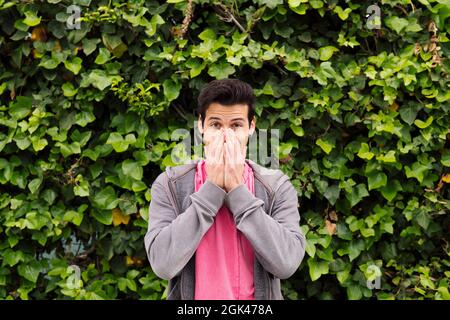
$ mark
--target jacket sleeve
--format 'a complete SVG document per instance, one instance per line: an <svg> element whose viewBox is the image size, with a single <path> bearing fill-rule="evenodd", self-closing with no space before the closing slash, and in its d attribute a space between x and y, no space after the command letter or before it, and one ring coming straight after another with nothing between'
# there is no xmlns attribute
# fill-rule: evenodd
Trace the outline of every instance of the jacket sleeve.
<svg viewBox="0 0 450 320"><path fill-rule="evenodd" d="M178 275L193 255L195 252L203 236L214 222L214 218L223 203L226 192L215 184L209 181L205 181L198 191L190 195L192 203L186 210L177 216L176 212L168 197L164 184L166 183L167 175L163 171L153 183L151 191L151 201L149 209L149 223L147 232L144 241L147 255L152 269L158 277L168 280Z"/></svg>
<svg viewBox="0 0 450 320"><path fill-rule="evenodd" d="M298 268L304 258L306 242L305 237L301 231L300 226L300 217L298 209L298 197L297 192L289 180L286 180L279 188L274 197L274 203L271 215L266 214L264 210L264 201L254 196L243 184L235 188L228 193L225 198L225 203L233 214L236 223L237 229L241 231L251 243L255 252L255 256L265 269L276 277L282 279L286 279L293 275Z"/></svg>

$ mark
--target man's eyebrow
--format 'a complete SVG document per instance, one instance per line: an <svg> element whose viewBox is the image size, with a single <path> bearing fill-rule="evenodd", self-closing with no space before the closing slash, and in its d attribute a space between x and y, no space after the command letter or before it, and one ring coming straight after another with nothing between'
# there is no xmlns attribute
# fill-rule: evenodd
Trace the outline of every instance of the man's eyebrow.
<svg viewBox="0 0 450 320"><path fill-rule="evenodd" d="M223 119L216 117L212 117L208 118L208 121L214 120L218 120L220 121ZM232 121L236 121L240 120L241 121L245 121L245 118L239 117L241 118L234 118L230 120Z"/></svg>
<svg viewBox="0 0 450 320"><path fill-rule="evenodd" d="M216 117L212 117L208 118L208 121L215 120L219 120L220 121L223 119Z"/></svg>

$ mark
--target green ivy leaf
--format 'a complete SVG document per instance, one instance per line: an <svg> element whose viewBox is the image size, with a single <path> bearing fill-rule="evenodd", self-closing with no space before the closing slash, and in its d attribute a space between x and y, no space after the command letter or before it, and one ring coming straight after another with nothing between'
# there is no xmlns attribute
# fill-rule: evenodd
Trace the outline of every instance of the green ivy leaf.
<svg viewBox="0 0 450 320"><path fill-rule="evenodd" d="M300 137L304 136L304 129L302 127L291 124L290 126L291 130L295 133L294 134Z"/></svg>
<svg viewBox="0 0 450 320"><path fill-rule="evenodd" d="M82 65L82 59L78 57L76 57L71 60L68 60L64 61L64 64L66 68L67 69L76 75L78 74L81 69Z"/></svg>
<svg viewBox="0 0 450 320"><path fill-rule="evenodd" d="M134 135L135 134L128 134L124 139L121 134L116 132L112 132L109 136L107 141L106 142L107 144L111 144L115 151L118 152L123 152L127 150L129 145L137 141Z"/></svg>
<svg viewBox="0 0 450 320"><path fill-rule="evenodd" d="M352 261L357 257L360 255L361 251L365 249L364 241L361 239L357 239L359 240L352 240L349 245L348 250L349 248L349 255L350 261Z"/></svg>
<svg viewBox="0 0 450 320"><path fill-rule="evenodd" d="M323 3L324 4L322 0L310 0L309 2L312 8L317 9L319 9L323 7Z"/></svg>
<svg viewBox="0 0 450 320"><path fill-rule="evenodd" d="M74 194L81 197L86 197L90 195L89 187L89 183L88 182L83 180L78 184L80 185L74 186Z"/></svg>
<svg viewBox="0 0 450 320"><path fill-rule="evenodd" d="M56 192L54 190L50 189L46 189L46 190L42 192L41 197L50 205L52 205L55 200L57 196Z"/></svg>
<svg viewBox="0 0 450 320"><path fill-rule="evenodd" d="M336 231L337 229L337 236L341 239L347 240L348 241L352 240L352 233L344 222L339 222L338 221Z"/></svg>
<svg viewBox="0 0 450 320"><path fill-rule="evenodd" d="M127 45L121 40L120 36L106 33L102 33L102 39L104 44L108 50L112 52L115 57L120 58L128 49Z"/></svg>
<svg viewBox="0 0 450 320"><path fill-rule="evenodd" d="M290 7L297 7L302 3L307 3L310 1L308 0L289 0L288 3Z"/></svg>
<svg viewBox="0 0 450 320"><path fill-rule="evenodd" d="M364 228L360 230L362 236L366 238L369 237L371 237L375 235L375 233L374 229L370 228Z"/></svg>
<svg viewBox="0 0 450 320"><path fill-rule="evenodd" d="M316 140L316 145L320 146L323 151L327 154L329 154L334 147L334 146L330 141L320 138Z"/></svg>
<svg viewBox="0 0 450 320"><path fill-rule="evenodd" d="M24 264L19 265L18 270L19 275L28 280L34 283L36 283L39 275L41 271L41 267L40 267L39 263L35 262L36 261L31 261L31 262Z"/></svg>
<svg viewBox="0 0 450 320"><path fill-rule="evenodd" d="M347 296L349 300L360 300L362 297L362 292L359 285L353 284L352 284L347 287Z"/></svg>
<svg viewBox="0 0 450 320"><path fill-rule="evenodd" d="M16 101L11 104L10 107L8 111L9 113L14 119L19 120L27 116L31 111L33 100L31 97L21 96L17 96Z"/></svg>
<svg viewBox="0 0 450 320"><path fill-rule="evenodd" d="M425 230L427 230L431 220L429 214L423 211L421 211L414 217L415 221Z"/></svg>
<svg viewBox="0 0 450 320"><path fill-rule="evenodd" d="M83 51L85 54L87 56L94 52L96 50L97 44L101 42L101 40L99 39L89 39L83 38L82 43L83 47Z"/></svg>
<svg viewBox="0 0 450 320"><path fill-rule="evenodd" d="M395 179L393 180L389 180L385 186L380 188L380 191L383 196L386 200L391 201L396 197L397 193L397 192L402 190L402 187L399 181Z"/></svg>
<svg viewBox="0 0 450 320"><path fill-rule="evenodd" d="M283 4L283 0L257 0L256 2L260 4L262 7L262 5L266 5L267 7L271 9L275 8L279 5Z"/></svg>
<svg viewBox="0 0 450 320"><path fill-rule="evenodd" d="M45 138L41 138L34 136L31 137L31 138L33 149L36 151L40 151L44 149L48 144L48 142Z"/></svg>
<svg viewBox="0 0 450 320"><path fill-rule="evenodd" d="M390 16L385 19L385 24L392 30L399 34L407 27L409 23L407 19L403 18L400 18L396 16Z"/></svg>
<svg viewBox="0 0 450 320"><path fill-rule="evenodd" d="M192 58L188 60L185 65L189 68L190 68L190 77L191 79L201 74L202 70L206 67L206 63L204 62L199 61L196 59Z"/></svg>
<svg viewBox="0 0 450 320"><path fill-rule="evenodd" d="M432 167L429 163L425 165L420 163L421 162L414 162L411 167L409 166L405 166L405 171L407 178L415 178L420 182L418 183L422 183L425 175L428 170Z"/></svg>
<svg viewBox="0 0 450 320"><path fill-rule="evenodd" d="M152 153L148 150L138 150L140 151L135 151L133 154L134 157L140 166L146 166L151 160L152 162Z"/></svg>
<svg viewBox="0 0 450 320"><path fill-rule="evenodd" d="M309 10L310 6L307 4L303 3L298 6L290 6L290 9L296 13L297 14L301 15L305 15L308 8ZM302 2L307 2L310 0L300 0ZM298 0L294 0L294 2L297 2Z"/></svg>
<svg viewBox="0 0 450 320"><path fill-rule="evenodd" d="M369 191L375 189L380 188L386 185L387 181L387 177L385 173L383 172L375 171L373 171L367 174L368 182L368 187Z"/></svg>
<svg viewBox="0 0 450 320"><path fill-rule="evenodd" d="M308 258L309 273L312 281L314 281L318 280L321 276L321 275L326 274L329 272L329 262L325 261L317 261L312 258Z"/></svg>
<svg viewBox="0 0 450 320"><path fill-rule="evenodd" d="M76 95L78 91L78 89L75 89L72 83L68 82L67 82L62 85L62 88L64 96L68 97L72 97Z"/></svg>
<svg viewBox="0 0 450 320"><path fill-rule="evenodd" d="M324 196L327 198L331 205L334 205L336 202L338 198L340 193L340 189L338 185L330 185L325 191Z"/></svg>
<svg viewBox="0 0 450 320"><path fill-rule="evenodd" d="M111 225L113 220L112 210L104 210L98 209L100 210L91 210L91 213L94 218L101 223L105 225Z"/></svg>
<svg viewBox="0 0 450 320"><path fill-rule="evenodd" d="M170 79L167 79L163 82L164 94L168 101L170 101L174 100L179 96L181 88L181 84Z"/></svg>
<svg viewBox="0 0 450 320"><path fill-rule="evenodd" d="M414 124L421 129L424 129L431 125L431 124L433 121L433 116L430 116L425 123L424 121L423 121L419 119L414 120Z"/></svg>
<svg viewBox="0 0 450 320"><path fill-rule="evenodd" d="M339 51L340 50L333 46L327 46L319 48L319 59L322 61L326 61L330 59L334 53Z"/></svg>
<svg viewBox="0 0 450 320"><path fill-rule="evenodd" d="M25 19L23 19L23 23L27 25L28 26L34 26L38 25L41 21L41 17L38 17L36 12L30 11L25 11Z"/></svg>
<svg viewBox="0 0 450 320"><path fill-rule="evenodd" d="M133 181L132 184L132 189L134 192L138 192L146 190L147 188L146 184L142 181Z"/></svg>
<svg viewBox="0 0 450 320"><path fill-rule="evenodd" d="M216 33L213 29L209 28L207 28L201 32L198 36L198 38L204 41L212 40L216 40Z"/></svg>
<svg viewBox="0 0 450 320"><path fill-rule="evenodd" d="M28 187L29 189L32 194L36 193L41 184L43 179L41 178L35 178L29 182Z"/></svg>
<svg viewBox="0 0 450 320"><path fill-rule="evenodd" d="M408 125L412 125L416 117L419 110L420 110L420 106L415 104L411 105L409 105L401 108L399 112L400 114L401 119L407 123Z"/></svg>
<svg viewBox="0 0 450 320"><path fill-rule="evenodd" d="M350 201L350 206L352 207L354 206L364 198L364 197L369 196L369 194L366 188L365 184L359 183L356 187L352 188L350 193L347 192L346 194L346 198Z"/></svg>
<svg viewBox="0 0 450 320"><path fill-rule="evenodd" d="M55 145L55 146L60 148L61 154L66 158L73 154L78 154L81 152L81 148L79 142L75 142L77 141L74 142L70 144L63 142L57 142Z"/></svg>
<svg viewBox="0 0 450 320"><path fill-rule="evenodd" d="M97 56L95 60L95 63L100 65L104 64L110 60L110 52L105 48L101 48L99 49L99 53Z"/></svg>
<svg viewBox="0 0 450 320"><path fill-rule="evenodd" d="M71 222L77 226L80 226L84 216L83 212L76 211L74 210L70 210L66 212L65 211L64 218L63 216L64 221Z"/></svg>
<svg viewBox="0 0 450 320"><path fill-rule="evenodd" d="M31 144L31 140L27 137L21 138L17 138L17 137L13 139L15 141L17 145L20 150L24 150L28 148Z"/></svg>
<svg viewBox="0 0 450 320"><path fill-rule="evenodd" d="M44 56L38 66L51 70L56 68L59 65L61 61L60 61L56 58L52 56L53 57Z"/></svg>
<svg viewBox="0 0 450 320"><path fill-rule="evenodd" d="M125 175L129 176L137 180L141 180L143 176L143 168L136 162L128 159L123 162L122 163L122 169Z"/></svg>
<svg viewBox="0 0 450 320"><path fill-rule="evenodd" d="M363 159L365 159L369 160L373 158L374 154L375 153L370 152L370 150L368 144L363 142L362 144L361 142L361 146L357 154L357 156Z"/></svg>
<svg viewBox="0 0 450 320"><path fill-rule="evenodd" d="M344 11L341 6L337 6L332 10L337 13L340 19L344 21L347 20L347 19L349 15L352 11L352 9L350 8L346 8Z"/></svg>
<svg viewBox="0 0 450 320"><path fill-rule="evenodd" d="M85 87L89 85L92 85L101 91L105 89L111 85L113 80L116 77L112 77L107 74L104 70L95 69L91 71L87 77L85 76L82 81L80 85L80 86Z"/></svg>
<svg viewBox="0 0 450 320"><path fill-rule="evenodd" d="M164 19L158 14L154 14L156 15L153 15L150 21L150 24L147 25L147 28L145 32L149 37L151 37L155 34L157 30L157 26L165 23Z"/></svg>
<svg viewBox="0 0 450 320"><path fill-rule="evenodd" d="M385 163L395 163L397 160L395 156L396 151L392 150L391 150L386 153L387 154L381 155L379 155L375 158L378 160Z"/></svg>
<svg viewBox="0 0 450 320"><path fill-rule="evenodd" d="M93 205L97 208L107 210L111 210L118 206L117 205L119 201L114 189L110 186L108 186L102 190L94 195L92 199L93 203Z"/></svg>
<svg viewBox="0 0 450 320"><path fill-rule="evenodd" d="M75 123L80 126L83 127L84 127L89 123L90 123L96 120L95 116L91 110L84 110L77 112L77 114L75 116Z"/></svg>
<svg viewBox="0 0 450 320"><path fill-rule="evenodd" d="M441 158L440 162L445 166L448 167L450 167L450 150L447 150L443 152Z"/></svg>
<svg viewBox="0 0 450 320"><path fill-rule="evenodd" d="M316 249L315 244L311 241L306 241L306 245L305 250L308 255L312 258L315 256Z"/></svg>
<svg viewBox="0 0 450 320"><path fill-rule="evenodd" d="M21 251L13 251L12 249L8 248L2 253L3 257L4 265L7 265L11 267L15 265L20 262L24 262L25 260L25 256L23 252Z"/></svg>
<svg viewBox="0 0 450 320"><path fill-rule="evenodd" d="M221 62L210 65L208 70L208 74L213 77L217 79L221 79L228 78L231 74L235 73L235 68L226 62L222 61Z"/></svg>

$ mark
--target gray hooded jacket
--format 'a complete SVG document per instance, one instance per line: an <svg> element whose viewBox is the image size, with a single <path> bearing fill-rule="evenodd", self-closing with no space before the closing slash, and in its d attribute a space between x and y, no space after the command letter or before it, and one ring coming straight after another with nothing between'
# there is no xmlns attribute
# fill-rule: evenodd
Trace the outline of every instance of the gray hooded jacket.
<svg viewBox="0 0 450 320"><path fill-rule="evenodd" d="M145 247L152 270L160 278L169 280L169 285L167 299L172 300L193 300L195 287L195 252L203 236L214 222L215 216L224 203L233 215L237 227L251 243L255 253L254 269L255 300L283 299L281 291L280 279L286 279L293 275L303 260L306 242L299 225L300 219L298 208L298 194L286 175L281 170L268 169L250 160L245 161L252 167L254 174L255 196L243 184L228 192L207 180L195 193L195 170L199 159L180 166L169 167L157 177L152 186L148 230L145 236Z"/></svg>

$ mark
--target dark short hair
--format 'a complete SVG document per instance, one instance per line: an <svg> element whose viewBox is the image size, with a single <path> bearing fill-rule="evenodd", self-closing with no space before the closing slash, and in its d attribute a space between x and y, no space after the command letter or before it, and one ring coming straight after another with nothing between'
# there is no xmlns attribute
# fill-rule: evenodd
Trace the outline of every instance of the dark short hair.
<svg viewBox="0 0 450 320"><path fill-rule="evenodd" d="M255 114L255 96L252 87L247 83L238 79L223 79L219 80L214 80L205 85L201 90L197 100L198 104L198 112L201 116L203 126L204 124L206 112L209 106L213 103L219 103L223 105L244 104L248 104L248 118L249 126Z"/></svg>

